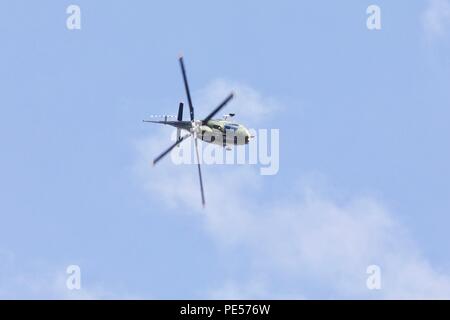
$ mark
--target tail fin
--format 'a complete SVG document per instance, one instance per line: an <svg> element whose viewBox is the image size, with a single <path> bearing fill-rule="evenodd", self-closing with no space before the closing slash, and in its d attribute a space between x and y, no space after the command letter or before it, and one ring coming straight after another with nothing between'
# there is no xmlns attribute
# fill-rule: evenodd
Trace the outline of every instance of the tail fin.
<svg viewBox="0 0 450 320"><path fill-rule="evenodd" d="M182 121L183 113L183 104L184 103L180 102L178 111L178 115L177 119L178 121ZM179 128L177 128L177 141L181 140L181 129ZM178 143L178 147L180 146Z"/></svg>
<svg viewBox="0 0 450 320"><path fill-rule="evenodd" d="M183 104L184 103L180 102L178 111L178 115L177 119L178 121L182 121L183 111Z"/></svg>

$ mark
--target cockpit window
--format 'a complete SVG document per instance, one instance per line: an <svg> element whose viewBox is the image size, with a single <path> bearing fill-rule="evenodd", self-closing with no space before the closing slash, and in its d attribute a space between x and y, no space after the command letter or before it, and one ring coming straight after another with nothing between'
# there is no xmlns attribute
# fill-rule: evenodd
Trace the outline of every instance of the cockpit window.
<svg viewBox="0 0 450 320"><path fill-rule="evenodd" d="M225 130L227 130L236 131L239 127L239 125L235 124L227 124L224 126Z"/></svg>

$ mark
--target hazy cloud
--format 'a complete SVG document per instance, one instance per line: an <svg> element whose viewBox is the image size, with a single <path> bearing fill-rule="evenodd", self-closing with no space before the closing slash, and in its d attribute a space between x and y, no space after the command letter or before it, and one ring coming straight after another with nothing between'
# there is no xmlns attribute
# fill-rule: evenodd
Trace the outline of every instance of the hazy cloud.
<svg viewBox="0 0 450 320"><path fill-rule="evenodd" d="M240 121L247 122L250 124L254 124L271 115L271 113L280 110L280 104L274 99L270 97L264 96L254 89L249 86L242 83L220 79L216 79L204 88L195 92L195 106L200 113L195 112L201 117L205 115L222 102L230 92L234 92L236 97L218 115L220 118L223 114L236 113L236 118Z"/></svg>
<svg viewBox="0 0 450 320"><path fill-rule="evenodd" d="M143 180L153 193L157 189L157 197L166 200L167 205L195 213L200 222L205 223L206 230L218 244L238 251L245 250L251 258L255 273L266 274L264 286L254 282L239 289L236 281L225 280L222 297L243 296L250 298L274 297L286 294L294 294L307 297L323 297L320 292L326 288L328 294L334 297L379 298L450 298L450 277L436 271L420 253L416 245L403 227L396 222L393 214L375 199L368 197L353 197L342 203L321 196L320 190L296 189L294 185L286 186L286 197L276 202L265 200L264 194L258 194L258 186L264 183L263 178L250 169L243 168L230 170L219 169L215 172L209 171L205 177L207 209L201 209L194 167L170 168L171 175L161 173L150 174ZM380 265L382 272L382 291L372 292L366 288L366 267L372 264ZM277 278L292 279L285 292L277 286ZM221 296L221 290L213 290L213 297ZM315 281L314 289L308 286ZM213 181L221 181L220 186Z"/></svg>
<svg viewBox="0 0 450 320"><path fill-rule="evenodd" d="M159 130L158 134L136 143L138 158L135 169L138 176L152 198L165 203L169 207L191 215L205 226L205 230L217 244L218 248L228 248L223 251L233 259L233 253L244 252L249 261L243 262L242 269L247 270L248 282L239 281L240 274L234 279L223 279L223 285L204 294L214 298L275 298L279 297L336 298L450 298L450 279L448 275L438 272L422 254L405 228L395 219L395 215L382 202L371 196L350 196L345 199L338 199L324 195L323 190L314 183L304 183L301 177L292 177L292 183L284 186L284 196L275 200L269 198L271 187L266 177L260 176L255 168L247 166L204 166L204 179L207 204L206 209L201 209L196 170L194 166L185 165L175 166L168 159L152 169L150 165L152 158L168 145L168 130ZM371 291L366 288L366 267L373 264L379 265L382 272L382 290ZM255 103L251 108L265 110L265 106ZM261 96L252 90L251 96ZM207 88L204 96L209 96ZM215 88L211 96L216 94Z"/></svg>
<svg viewBox="0 0 450 320"><path fill-rule="evenodd" d="M43 261L30 261L17 256L13 251L4 248L0 248L0 299L99 299L112 298L118 296L122 297L125 295L114 295L97 284L84 282L83 269L81 269L81 290L69 290L66 285L68 276L65 265L52 266Z"/></svg>
<svg viewBox="0 0 450 320"><path fill-rule="evenodd" d="M422 17L423 26L428 36L432 37L437 36L442 36L447 34L447 30L450 26L450 0L429 0L428 5Z"/></svg>

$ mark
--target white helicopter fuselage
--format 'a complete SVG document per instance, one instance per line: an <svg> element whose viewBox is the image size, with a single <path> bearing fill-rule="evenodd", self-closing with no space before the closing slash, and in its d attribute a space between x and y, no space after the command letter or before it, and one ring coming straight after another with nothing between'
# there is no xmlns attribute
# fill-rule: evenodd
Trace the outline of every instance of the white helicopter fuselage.
<svg viewBox="0 0 450 320"><path fill-rule="evenodd" d="M251 136L249 130L245 126L225 120L209 120L206 125L197 126L198 130L197 135L200 139L208 143L213 143L219 145L244 145L249 143Z"/></svg>

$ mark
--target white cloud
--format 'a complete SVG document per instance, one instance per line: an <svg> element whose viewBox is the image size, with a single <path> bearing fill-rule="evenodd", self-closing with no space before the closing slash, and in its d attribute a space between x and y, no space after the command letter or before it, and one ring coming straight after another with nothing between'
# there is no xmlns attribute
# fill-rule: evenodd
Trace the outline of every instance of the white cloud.
<svg viewBox="0 0 450 320"><path fill-rule="evenodd" d="M151 159L169 144L161 133L137 144L139 159L136 165L136 171L154 201L164 201L165 205L193 215L205 225L205 229L218 246L228 248L223 252L245 252L250 261L251 273L247 282L243 282L238 279L225 279L222 287L211 290L211 297L242 298L270 298L285 297L328 298L450 298L450 277L435 270L424 257L404 227L397 222L393 213L374 197L353 196L339 201L323 194L321 189L312 184L300 184L300 177L292 177L293 183L285 186L283 199L272 200L265 194L271 190L265 177L258 175L255 168L238 166L203 166L207 205L205 210L201 209L196 171L194 166L175 166L166 158L155 168L150 167ZM370 292L366 287L366 267L373 264L380 265L382 273L382 290ZM258 109L257 103L252 107Z"/></svg>
<svg viewBox="0 0 450 320"><path fill-rule="evenodd" d="M98 287L83 287L79 290L69 290L66 286L67 275L65 273L56 271L52 272L40 269L34 272L17 271L2 275L0 287L0 299L43 299L86 300L112 298L111 294Z"/></svg>
<svg viewBox="0 0 450 320"><path fill-rule="evenodd" d="M303 283L314 281L337 297L369 298L374 296L381 298L450 298L450 278L437 272L419 253L417 248L401 225L397 224L391 212L374 199L357 197L340 204L333 200L324 198L316 190L296 190L286 185L287 196L276 203L265 201L263 195L251 197L246 189L262 183L263 178L249 170L241 169L230 172L207 173L206 179L207 207L204 211L200 209L197 182L193 166L190 173L170 170L173 174L147 180L148 184L159 189L157 197L163 196L167 204L197 212L197 218L204 223L209 234L221 246L248 251L256 272L266 274L269 289L262 285L263 291L254 282L241 288L237 285L238 281L227 280L222 291L216 289L212 297L232 297L233 292L239 298L243 296L251 298L273 297L272 290L278 291L277 295L294 294L308 297L308 289L303 287ZM369 292L366 287L366 267L372 264L380 265L382 272L382 290L378 293ZM270 278L292 278L292 285L287 293L279 292Z"/></svg>
<svg viewBox="0 0 450 320"><path fill-rule="evenodd" d="M447 30L450 26L450 0L429 0L428 5L422 17L423 26L428 36L432 37L437 36L442 36L446 34Z"/></svg>
<svg viewBox="0 0 450 320"><path fill-rule="evenodd" d="M213 299L245 299L251 297L254 299L264 299L269 294L265 285L264 281L260 279L251 279L250 282L244 283L238 283L233 280L226 281L223 286L217 289L212 290L208 295Z"/></svg>
<svg viewBox="0 0 450 320"><path fill-rule="evenodd" d="M196 113L197 118L205 116L217 106L233 91L235 95L234 99L218 114L220 118L223 114L236 113L236 117L239 121L246 122L250 124L254 124L261 121L265 117L269 117L274 111L279 111L280 107L279 103L272 98L264 96L254 89L242 83L229 81L221 79L216 79L204 88L199 90L194 93Z"/></svg>
<svg viewBox="0 0 450 320"><path fill-rule="evenodd" d="M82 285L80 290L69 290L66 285L67 277L65 266L51 267L46 263L25 261L18 259L12 251L0 248L0 299L77 299L100 299L111 298L112 295L98 285L91 285L84 283L83 277L81 277Z"/></svg>

